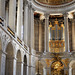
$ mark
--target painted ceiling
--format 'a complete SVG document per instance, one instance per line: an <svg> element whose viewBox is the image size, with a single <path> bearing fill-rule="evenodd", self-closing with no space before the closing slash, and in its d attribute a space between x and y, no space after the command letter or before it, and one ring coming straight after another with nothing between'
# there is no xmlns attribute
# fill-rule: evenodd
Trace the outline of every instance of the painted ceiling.
<svg viewBox="0 0 75 75"><path fill-rule="evenodd" d="M59 5L68 3L74 0L36 0L39 2L43 4L52 5Z"/></svg>

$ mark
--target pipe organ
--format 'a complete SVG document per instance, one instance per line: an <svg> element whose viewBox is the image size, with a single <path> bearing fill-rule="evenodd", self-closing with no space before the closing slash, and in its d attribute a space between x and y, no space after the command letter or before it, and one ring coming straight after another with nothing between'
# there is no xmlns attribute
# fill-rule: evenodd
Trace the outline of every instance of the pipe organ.
<svg viewBox="0 0 75 75"><path fill-rule="evenodd" d="M54 24L53 26L50 22L49 29L49 52L57 53L62 52L66 51L65 50L65 46L64 35L64 24L61 22L60 24L57 19L56 19L54 23Z"/></svg>

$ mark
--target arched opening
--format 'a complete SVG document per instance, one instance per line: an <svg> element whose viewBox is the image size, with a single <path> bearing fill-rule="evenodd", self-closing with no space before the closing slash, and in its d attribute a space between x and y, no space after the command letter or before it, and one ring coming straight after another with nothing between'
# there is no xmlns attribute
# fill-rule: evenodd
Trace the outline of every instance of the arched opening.
<svg viewBox="0 0 75 75"><path fill-rule="evenodd" d="M13 75L13 47L11 43L12 42L8 43L6 50L6 54L7 52L6 56L6 60L5 71L5 75Z"/></svg>
<svg viewBox="0 0 75 75"><path fill-rule="evenodd" d="M24 56L24 60L23 71L23 75L27 75L27 59L25 54Z"/></svg>
<svg viewBox="0 0 75 75"><path fill-rule="evenodd" d="M74 60L70 62L69 69L69 75L75 75L75 60Z"/></svg>
<svg viewBox="0 0 75 75"><path fill-rule="evenodd" d="M17 58L16 69L16 75L21 75L21 62L22 64L21 59L21 53L19 49L17 53Z"/></svg>
<svg viewBox="0 0 75 75"><path fill-rule="evenodd" d="M56 61L52 63L51 68L51 75L64 75L64 66L62 62L60 61Z"/></svg>
<svg viewBox="0 0 75 75"><path fill-rule="evenodd" d="M36 63L36 73L35 71L36 74L34 75L43 75L43 66L41 62L41 61L38 60Z"/></svg>

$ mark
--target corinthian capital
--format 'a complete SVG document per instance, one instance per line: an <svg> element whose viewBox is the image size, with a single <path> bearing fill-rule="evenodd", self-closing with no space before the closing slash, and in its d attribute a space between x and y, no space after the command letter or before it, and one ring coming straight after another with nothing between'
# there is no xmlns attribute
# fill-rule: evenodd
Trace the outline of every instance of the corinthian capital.
<svg viewBox="0 0 75 75"><path fill-rule="evenodd" d="M45 19L49 19L49 15L51 14L46 13L45 15L44 13Z"/></svg>
<svg viewBox="0 0 75 75"><path fill-rule="evenodd" d="M68 13L63 13L64 17L68 17Z"/></svg>

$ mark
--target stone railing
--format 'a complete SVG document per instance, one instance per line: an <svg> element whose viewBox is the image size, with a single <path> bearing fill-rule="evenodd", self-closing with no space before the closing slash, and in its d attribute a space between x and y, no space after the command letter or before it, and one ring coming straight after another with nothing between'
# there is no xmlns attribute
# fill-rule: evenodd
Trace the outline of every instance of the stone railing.
<svg viewBox="0 0 75 75"><path fill-rule="evenodd" d="M4 21L0 16L0 27L6 32L11 35L11 37L15 38L13 40L15 39L16 41L17 42L27 51L29 52L29 47L24 43L25 42L21 40L12 29L8 26L7 27L4 25Z"/></svg>

